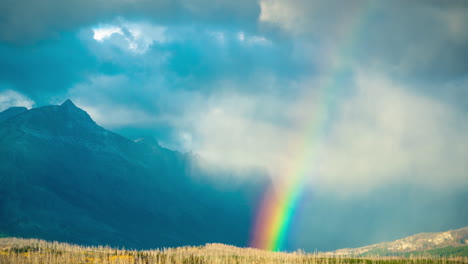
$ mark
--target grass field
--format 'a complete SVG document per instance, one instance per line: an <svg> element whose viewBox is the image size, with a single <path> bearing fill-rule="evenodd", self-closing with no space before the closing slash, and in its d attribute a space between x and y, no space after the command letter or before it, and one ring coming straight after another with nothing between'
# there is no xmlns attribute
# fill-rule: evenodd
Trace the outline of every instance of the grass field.
<svg viewBox="0 0 468 264"><path fill-rule="evenodd" d="M368 256L373 256L377 255L382 256L399 256L408 258L410 257L421 256L444 257L468 257L468 246L459 246L457 247L449 246L447 247L439 248L422 251L403 252L397 253L386 250L381 250L379 249L360 254L359 256L363 257Z"/></svg>
<svg viewBox="0 0 468 264"><path fill-rule="evenodd" d="M422 255L406 257L379 257L375 256L359 257L334 257L319 253L310 254L302 252L285 253L281 252L271 252L250 248L241 248L220 244L209 244L198 247L185 247L143 251L116 249L108 247L87 247L55 242L48 242L34 239L0 238L0 264L62 264L66 263L87 264L95 263L104 264L171 264L270 264L282 263L289 264L345 264L349 263L360 264L380 264L421 263L445 264L468 263L468 257L456 257L450 258L427 255Z"/></svg>

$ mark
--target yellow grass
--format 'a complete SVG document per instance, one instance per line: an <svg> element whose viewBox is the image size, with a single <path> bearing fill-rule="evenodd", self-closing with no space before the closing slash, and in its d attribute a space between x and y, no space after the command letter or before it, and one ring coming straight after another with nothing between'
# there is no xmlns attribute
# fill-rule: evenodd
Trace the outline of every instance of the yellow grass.
<svg viewBox="0 0 468 264"><path fill-rule="evenodd" d="M96 247L87 247L55 242L48 242L34 239L0 238L0 264L63 264L67 263L76 264L201 264L278 264L282 263L289 264L345 264L349 263L358 264L388 264L411 263L419 264L426 263L442 264L457 263L468 263L468 258L449 259L426 256L414 258L381 257L359 258L333 256L317 253L311 254L300 251L291 253L266 251L250 248L241 248L220 244L210 244L200 247L183 247L141 251L117 249L102 246Z"/></svg>

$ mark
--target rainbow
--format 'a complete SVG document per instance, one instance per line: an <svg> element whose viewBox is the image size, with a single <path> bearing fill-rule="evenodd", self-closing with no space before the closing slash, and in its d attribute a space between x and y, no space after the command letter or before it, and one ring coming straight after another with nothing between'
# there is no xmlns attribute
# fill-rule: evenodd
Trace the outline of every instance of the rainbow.
<svg viewBox="0 0 468 264"><path fill-rule="evenodd" d="M304 192L305 187L312 176L318 160L319 148L318 144L331 125L328 117L334 108L336 94L346 85L347 78L352 68L350 59L352 50L358 42L362 27L371 12L372 0L368 3L358 6L353 10L349 12L350 16L342 19L339 24L340 44L330 49L327 54L327 60L324 65L324 79L314 88L318 91L315 97L314 109L307 109L311 114L304 123L300 125L302 132L299 137L293 140L292 148L294 155L285 169L278 173L279 179L276 185L272 186L264 195L254 220L250 244L252 247L275 251L283 250L287 239L289 230Z"/></svg>

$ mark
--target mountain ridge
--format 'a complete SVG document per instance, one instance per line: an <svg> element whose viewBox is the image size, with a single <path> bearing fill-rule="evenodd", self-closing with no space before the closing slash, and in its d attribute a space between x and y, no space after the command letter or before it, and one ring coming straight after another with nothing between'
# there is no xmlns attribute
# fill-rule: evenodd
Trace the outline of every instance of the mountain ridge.
<svg viewBox="0 0 468 264"><path fill-rule="evenodd" d="M468 227L440 232L420 233L393 241L388 242L384 242L357 248L349 248L339 249L328 253L332 255L350 256L369 255L373 254L378 255L384 254L385 255L400 254L405 253L426 251L451 247L461 247L468 246Z"/></svg>
<svg viewBox="0 0 468 264"><path fill-rule="evenodd" d="M61 104L34 108L11 117L0 123L0 220L0 233L10 236L30 237L84 244L105 244L124 247L147 248L204 244L210 242L222 242L241 246L248 244L250 222L253 217L255 202L266 184L247 182L235 185L218 185L213 175L199 168L190 155L166 149L150 141L145 144L140 144L101 127L92 120L87 113L74 105L72 101L68 100ZM221 178L227 175L215 175Z"/></svg>
<svg viewBox="0 0 468 264"><path fill-rule="evenodd" d="M1 112L0 113L0 122L1 122L15 116L29 110L25 107L19 107L15 106L17 107L11 107Z"/></svg>

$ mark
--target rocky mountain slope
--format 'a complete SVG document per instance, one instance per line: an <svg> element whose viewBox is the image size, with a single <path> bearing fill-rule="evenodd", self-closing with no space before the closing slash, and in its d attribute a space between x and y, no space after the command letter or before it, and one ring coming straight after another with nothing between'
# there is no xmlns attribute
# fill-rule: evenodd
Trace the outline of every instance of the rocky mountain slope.
<svg viewBox="0 0 468 264"><path fill-rule="evenodd" d="M443 232L429 233L422 233L411 236L391 242L385 242L358 248L349 248L337 250L330 253L334 255L355 255L372 254L381 255L411 252L432 250L441 248L454 247L459 247L468 246L468 226L460 229Z"/></svg>
<svg viewBox="0 0 468 264"><path fill-rule="evenodd" d="M91 245L100 244L131 248L149 248L204 244L210 242L219 242L246 247L249 239L249 229L259 197L267 184L258 177L253 177L256 181L232 181L227 172L210 172L200 169L192 156L163 148L154 140L142 140L135 142L98 126L87 113L68 100L61 105L45 106L28 110L24 108L13 108L0 113L0 234L7 236L29 237Z"/></svg>

